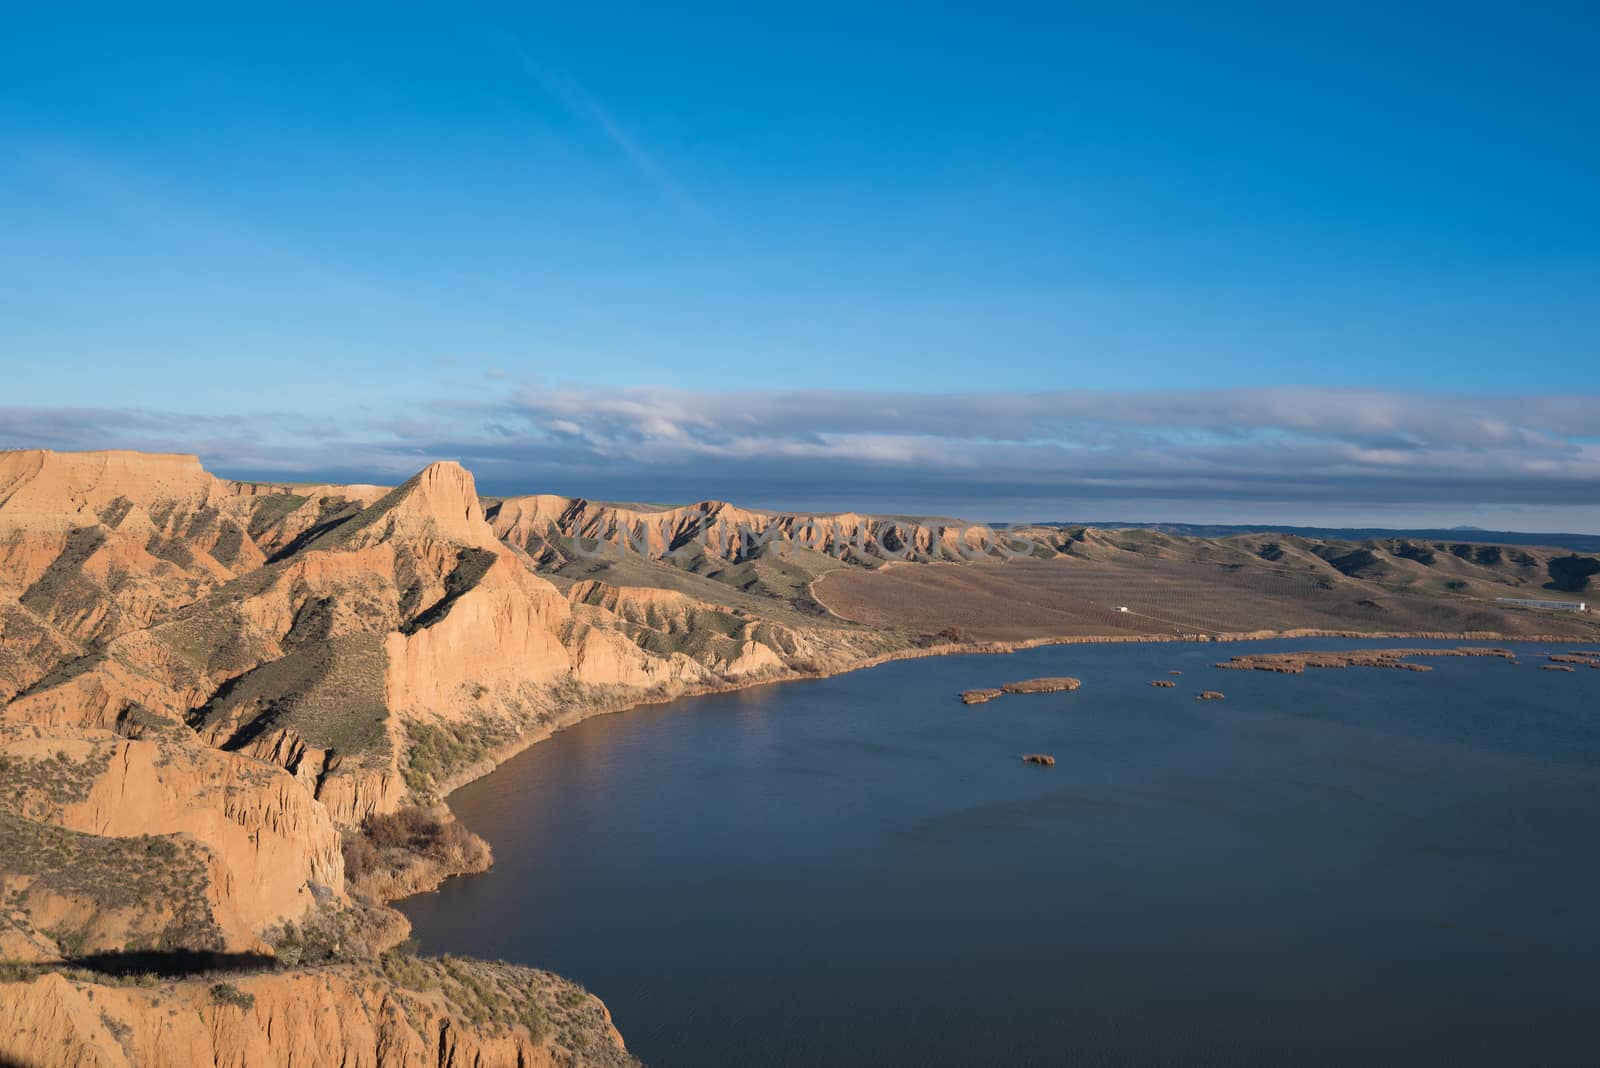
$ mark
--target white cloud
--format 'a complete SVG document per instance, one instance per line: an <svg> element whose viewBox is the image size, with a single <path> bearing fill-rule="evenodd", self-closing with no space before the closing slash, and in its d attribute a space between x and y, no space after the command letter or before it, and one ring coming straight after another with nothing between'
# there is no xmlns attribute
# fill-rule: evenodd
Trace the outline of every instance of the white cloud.
<svg viewBox="0 0 1600 1068"><path fill-rule="evenodd" d="M537 490L655 500L710 496L815 502L849 497L855 507L869 506L875 495L937 509L942 501L1178 500L1260 504L1394 507L1408 502L1437 509L1494 507L1585 508L1600 504L1600 398L1592 395L1499 396L1302 387L1193 391L895 394L836 391L695 391L572 387L514 392L447 409L418 407L422 420L399 413L381 421L320 424L284 416L245 418L88 409L0 408L0 443L72 448L119 447L196 450L218 471L260 474L276 471L391 479L438 457L459 458L499 491Z"/></svg>

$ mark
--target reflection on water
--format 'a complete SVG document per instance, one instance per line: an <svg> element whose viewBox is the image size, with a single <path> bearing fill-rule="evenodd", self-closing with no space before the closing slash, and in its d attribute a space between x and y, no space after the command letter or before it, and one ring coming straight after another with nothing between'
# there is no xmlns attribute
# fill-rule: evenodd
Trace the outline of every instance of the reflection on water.
<svg viewBox="0 0 1600 1068"><path fill-rule="evenodd" d="M1600 928L1592 898L1600 879L1600 671L1540 672L1531 646L1520 668L1485 658L1438 660L1432 673L1350 669L1289 676L1211 670L1218 647L1119 645L903 662L832 679L764 687L592 719L538 746L451 798L459 815L495 845L496 868L405 904L424 949L511 959L572 975L606 999L632 1049L652 1065L1314 1063L1599 1063L1591 1012ZM1078 693L1018 696L968 708L954 699L959 689L1047 673L1082 677ZM1263 650L1386 644L1324 641L1255 643ZM1052 752L1055 768L1023 766L1019 754ZM1174 668L1185 672L1171 691L1146 685ZM1225 690L1225 702L1194 701L1201 688Z"/></svg>

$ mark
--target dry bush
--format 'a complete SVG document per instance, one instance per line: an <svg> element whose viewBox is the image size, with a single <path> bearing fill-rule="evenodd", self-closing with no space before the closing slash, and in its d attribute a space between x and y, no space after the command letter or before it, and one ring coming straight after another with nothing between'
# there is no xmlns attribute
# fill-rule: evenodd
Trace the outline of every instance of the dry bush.
<svg viewBox="0 0 1600 1068"><path fill-rule="evenodd" d="M486 870L492 859L487 843L441 810L409 806L393 813L368 816L359 834L346 835L344 846L346 877L352 889L360 895L379 902L430 888L449 875Z"/></svg>
<svg viewBox="0 0 1600 1068"><path fill-rule="evenodd" d="M358 882L365 876L378 869L381 864L381 855L370 839L364 834L346 835L343 842L343 853L346 877L351 883Z"/></svg>

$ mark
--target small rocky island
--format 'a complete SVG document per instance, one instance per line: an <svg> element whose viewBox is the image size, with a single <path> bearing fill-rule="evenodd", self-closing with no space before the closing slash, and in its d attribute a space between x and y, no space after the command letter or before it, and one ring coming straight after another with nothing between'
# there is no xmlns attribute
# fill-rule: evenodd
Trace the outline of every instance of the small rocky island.
<svg viewBox="0 0 1600 1068"><path fill-rule="evenodd" d="M1206 690L1197 695L1197 700L1221 700L1225 699L1225 694L1221 692L1212 690Z"/></svg>
<svg viewBox="0 0 1600 1068"><path fill-rule="evenodd" d="M1508 649L1464 646L1455 648L1423 649L1412 648L1355 650L1336 652L1299 652L1254 654L1234 657L1213 666L1233 670L1252 670L1290 674L1303 674L1308 667L1321 668L1373 667L1423 672L1432 670L1430 666L1409 662L1412 657L1497 657L1514 662L1516 654Z"/></svg>
<svg viewBox="0 0 1600 1068"><path fill-rule="evenodd" d="M1154 680L1149 683L1150 687L1163 688L1174 688L1176 683L1169 680Z"/></svg>
<svg viewBox="0 0 1600 1068"><path fill-rule="evenodd" d="M1002 684L999 688L981 688L962 691L960 696L963 703L970 705L988 702L1004 694L1033 694L1076 691L1081 685L1081 680L1070 677L1043 677Z"/></svg>
<svg viewBox="0 0 1600 1068"><path fill-rule="evenodd" d="M1057 761L1052 755L1039 753L1023 755L1022 760L1026 763L1049 767L1053 767Z"/></svg>
<svg viewBox="0 0 1600 1068"><path fill-rule="evenodd" d="M1070 677L1042 677L1003 684L1001 688L1004 693L1021 694L1063 692L1076 691L1081 685L1081 680Z"/></svg>

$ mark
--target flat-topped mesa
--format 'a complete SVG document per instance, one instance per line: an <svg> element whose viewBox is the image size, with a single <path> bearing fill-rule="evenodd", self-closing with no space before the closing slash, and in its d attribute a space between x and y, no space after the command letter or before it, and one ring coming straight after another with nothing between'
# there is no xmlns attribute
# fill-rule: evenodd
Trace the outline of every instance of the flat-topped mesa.
<svg viewBox="0 0 1600 1068"><path fill-rule="evenodd" d="M62 662L193 602L217 586L265 564L267 556L251 534L255 510L271 496L259 494L265 487L222 481L205 472L195 456L120 452L60 453L32 450L0 453L0 629L8 640L0 661L0 702L37 682ZM42 636L19 646L15 638L29 633Z"/></svg>
<svg viewBox="0 0 1600 1068"><path fill-rule="evenodd" d="M75 560L100 553L103 572L113 566L157 566L147 550L163 550L165 541L181 533L186 546L206 552L225 536L236 543L246 540L239 522L243 502L229 500L238 496L228 485L205 472L195 456L122 452L64 453L38 450L0 453L0 585L9 579L24 590L57 564L75 534L68 558ZM221 565L212 559L210 569L221 570Z"/></svg>
<svg viewBox="0 0 1600 1068"><path fill-rule="evenodd" d="M49 450L0 451L0 510L12 524L87 525L99 521L99 513L120 502L147 504L184 501L197 504L211 496L228 492L227 485L204 470L197 456L184 454L155 454L116 450L95 452L56 452Z"/></svg>
<svg viewBox="0 0 1600 1068"><path fill-rule="evenodd" d="M662 507L602 503L576 498L536 495L504 499L486 510L496 535L544 563L569 558L572 551L561 539L580 539L580 552L633 553L656 559L700 551L712 557L738 563L755 555L769 542L781 542L838 558L864 556L914 560L959 559L989 549L984 530L952 519L909 519L848 513L769 512L747 509L721 500L705 500L682 506Z"/></svg>
<svg viewBox="0 0 1600 1068"><path fill-rule="evenodd" d="M630 552L657 559L698 542L710 555L739 559L746 536L766 528L771 518L761 513L748 512L719 501L703 501L688 505L662 508L593 502L582 498L537 495L503 499L488 510L495 536L540 558L548 553L567 555L553 544L560 538L581 539L583 550L595 552Z"/></svg>
<svg viewBox="0 0 1600 1068"><path fill-rule="evenodd" d="M120 586L122 577L195 580L205 587L264 565L268 557L335 512L350 514L390 491L377 487L295 486L222 480L204 470L196 456L118 451L58 453L46 450L0 452L0 586L26 590L52 571L47 587L34 592L35 603L61 590L74 570L95 581ZM128 598L135 605L150 601L168 602L183 590L181 582L176 589Z"/></svg>

